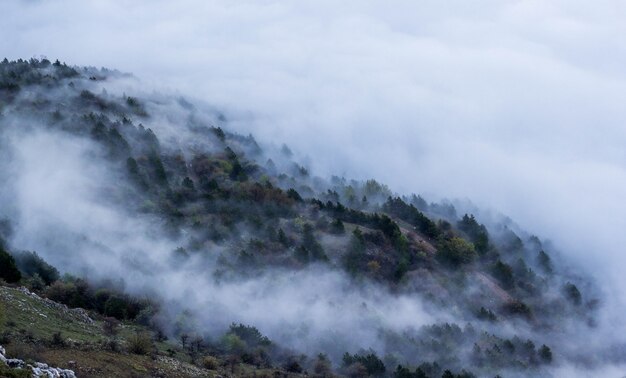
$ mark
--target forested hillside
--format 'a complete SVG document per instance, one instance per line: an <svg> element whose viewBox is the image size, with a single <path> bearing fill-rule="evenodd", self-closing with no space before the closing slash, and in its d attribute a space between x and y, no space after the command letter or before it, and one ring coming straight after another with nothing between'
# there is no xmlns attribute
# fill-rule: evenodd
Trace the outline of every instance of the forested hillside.
<svg viewBox="0 0 626 378"><path fill-rule="evenodd" d="M463 202L432 203L418 195L400 194L376 180L360 181L342 177L318 177L289 147L264 135L240 135L221 111L182 97L143 90L135 77L112 70L70 66L49 60L7 61L0 63L0 259L4 313L0 343L20 358L48 357L57 365L67 363L54 357L67 349L93 353L82 362L86 366L104 355L166 357L185 363L187 374L348 376L404 377L550 376L553 368L574 361L591 365L601 362L594 353L583 355L569 344L574 335L594 328L600 295L586 275L568 264L551 244L521 230L508 218L489 215ZM17 286L24 286L41 297L74 308L82 308L94 323L78 331L49 314L29 323L16 318ZM129 376L170 376L145 360ZM113 370L79 370L85 376L105 376Z"/></svg>

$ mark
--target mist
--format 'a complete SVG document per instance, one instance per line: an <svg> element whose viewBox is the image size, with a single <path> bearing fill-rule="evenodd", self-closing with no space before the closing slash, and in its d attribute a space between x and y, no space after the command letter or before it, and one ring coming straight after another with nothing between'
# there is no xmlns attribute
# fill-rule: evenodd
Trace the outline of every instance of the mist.
<svg viewBox="0 0 626 378"><path fill-rule="evenodd" d="M357 350L363 344L382 351L377 334L381 328L399 331L432 323L434 319L413 296L394 296L378 285L359 285L352 283L343 273L314 266L304 271L274 270L252 279L217 282L213 273L220 247L216 246L208 250L208 254L172 265L172 253L178 246L177 242L160 234L159 220L149 217L138 217L113 204L106 194L107 189L117 178L114 170L108 167L97 145L81 139L30 128L27 132L13 130L3 147L11 151L12 159L1 169L6 191L14 195L2 197L2 215L11 214L16 228L11 243L23 249L40 251L53 265L62 267L63 271L84 275L94 281L120 281L127 292L137 295L148 295L159 299L164 309L162 315L170 326L182 312L190 312L197 329L189 325L190 332L205 332L209 337L218 338L233 321L256 325L275 340L291 348L313 355L321 350L329 350L338 355L346 350ZM7 165L15 167L9 176ZM22 126L25 122L16 120L14 124Z"/></svg>
<svg viewBox="0 0 626 378"><path fill-rule="evenodd" d="M607 333L624 334L626 324L621 315L626 307L626 281L619 270L625 261L622 246L626 244L623 195L626 191L625 120L626 68L625 6L616 2L529 1L499 2L399 2L392 7L371 2L238 2L215 1L151 2L85 2L3 1L0 11L5 16L0 31L6 38L0 49L0 56L16 59L42 55L74 64L105 66L131 72L154 89L193 96L222 111L235 131L254 134L263 144L286 144L317 174L365 178L374 177L402 193L422 193L428 200L467 198L477 205L510 216L521 228L553 241L560 251L596 276L607 299L602 314ZM125 241L114 250L153 250L168 253L177 246L165 241L130 240L115 234L127 218L85 196L86 189L106 173L93 171L94 178L70 174L59 181L46 176L53 185L44 193L36 191L27 175L16 182L21 201L38 214L56 210L37 206L37 199L45 198L61 204L69 182L82 188L74 198L85 198L85 208L66 207L65 226L79 234L90 234L90 217L107 220L97 226L107 243ZM33 216L23 223L24 238L50 226L45 217ZM64 156L47 156L38 158L72 167ZM61 149L84 155L86 148L79 143ZM35 137L25 142L36 152L42 140ZM121 229L144 227L148 219ZM46 170L31 172L39 180ZM24 154L21 163L28 165L29 154ZM44 244L23 247L43 250ZM72 263L59 255L57 263Z"/></svg>

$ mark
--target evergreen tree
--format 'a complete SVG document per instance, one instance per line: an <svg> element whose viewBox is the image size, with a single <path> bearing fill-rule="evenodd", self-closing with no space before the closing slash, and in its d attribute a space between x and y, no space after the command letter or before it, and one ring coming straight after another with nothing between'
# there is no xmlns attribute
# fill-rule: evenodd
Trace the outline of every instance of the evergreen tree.
<svg viewBox="0 0 626 378"><path fill-rule="evenodd" d="M11 255L0 246L0 279L2 279L8 283L13 283L21 281L21 273L18 269L15 260L12 255Z"/></svg>

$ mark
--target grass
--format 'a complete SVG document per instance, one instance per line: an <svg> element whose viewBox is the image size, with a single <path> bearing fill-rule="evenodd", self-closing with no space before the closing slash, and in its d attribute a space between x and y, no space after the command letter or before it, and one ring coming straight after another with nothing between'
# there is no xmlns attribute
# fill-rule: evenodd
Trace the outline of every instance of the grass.
<svg viewBox="0 0 626 378"><path fill-rule="evenodd" d="M217 358L210 370L191 364L189 355L173 342L155 342L145 354L128 353L132 346L128 341L139 335L146 335L151 332L147 327L131 323L121 323L114 339L119 343L120 349L114 351L104 345L112 339L104 333L103 322L94 315L92 322L86 319L77 312L58 304L38 297L18 289L0 285L0 320L5 319L4 324L0 321L1 342L7 351L7 356L22 359L28 363L43 362L52 366L74 370L79 377L171 377L175 378L231 376L244 377L273 377L277 374L290 377L299 377L303 375L286 373L275 369L261 369L239 362L231 364ZM21 371L0 366L0 377L14 377L30 376ZM63 342L54 343L54 335L60 333ZM203 362L203 357L199 355L199 363ZM168 351L174 351L170 357Z"/></svg>
<svg viewBox="0 0 626 378"><path fill-rule="evenodd" d="M8 356L19 358L29 362L40 361L50 365L74 370L80 377L142 377L146 376L179 377L212 377L210 372L180 360L163 356L158 353L174 346L167 343L155 343L156 354L150 351L144 355L106 350L103 346L109 338L103 332L103 322L96 319L90 322L76 312L56 303L45 300L15 288L0 285L0 317L5 320L4 325L0 323L0 332L3 336ZM146 334L150 331L146 327L123 322L115 339L123 346L122 351L128 347L126 340L139 333ZM53 343L54 334L61 334L64 343ZM0 376L11 376L12 372L6 369Z"/></svg>
<svg viewBox="0 0 626 378"><path fill-rule="evenodd" d="M68 309L64 310L61 305L49 302L33 296L14 288L0 286L0 302L4 305L5 317L4 331L22 334L37 340L52 340L53 334L60 332L62 336L71 342L83 343L101 343L104 339L102 333L102 323L97 321L90 323L83 321L72 311Z"/></svg>

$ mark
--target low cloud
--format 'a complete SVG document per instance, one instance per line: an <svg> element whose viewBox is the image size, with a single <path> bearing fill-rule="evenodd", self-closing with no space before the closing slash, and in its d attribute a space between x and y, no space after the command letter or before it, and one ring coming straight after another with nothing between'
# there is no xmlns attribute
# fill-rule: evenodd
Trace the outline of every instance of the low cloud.
<svg viewBox="0 0 626 378"><path fill-rule="evenodd" d="M0 6L4 18L0 30L4 38L0 54L12 59L44 55L74 64L106 66L132 72L155 87L190 94L224 111L234 130L254 133L262 143L288 143L320 174L344 174L350 177L375 177L399 191L425 193L428 198L469 198L480 206L504 212L530 232L553 240L560 249L596 274L611 299L605 315L615 333L626 331L621 310L626 303L626 283L619 269L623 266L626 222L623 195L626 191L626 138L624 96L626 85L625 5L611 1L537 1L419 2L402 1L393 5L370 2L315 2L141 1L85 2L74 0L54 1L5 1Z"/></svg>

